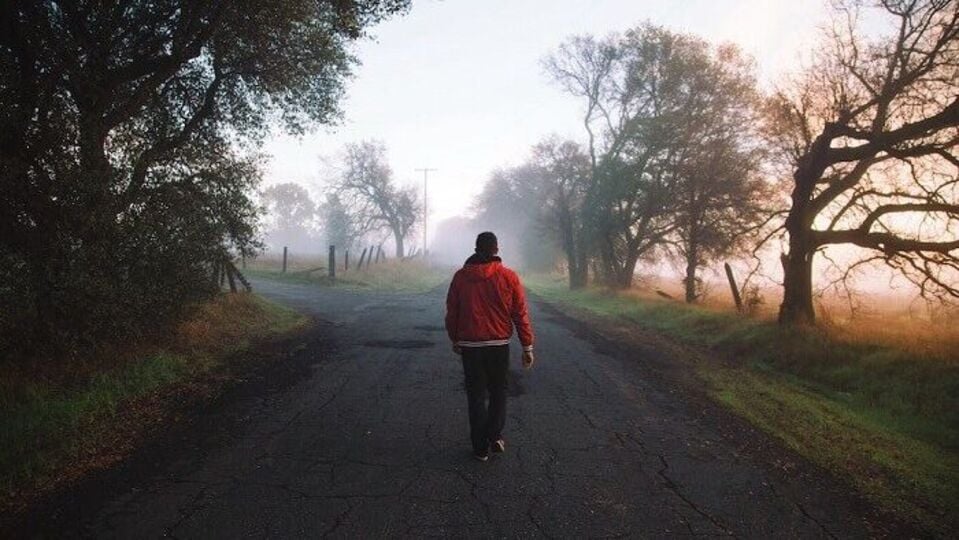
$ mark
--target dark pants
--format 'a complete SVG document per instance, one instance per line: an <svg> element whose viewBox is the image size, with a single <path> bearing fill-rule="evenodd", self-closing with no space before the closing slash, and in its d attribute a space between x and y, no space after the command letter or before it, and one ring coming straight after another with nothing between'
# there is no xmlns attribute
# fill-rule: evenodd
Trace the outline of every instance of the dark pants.
<svg viewBox="0 0 959 540"><path fill-rule="evenodd" d="M483 347L462 347L462 359L464 370L469 412L469 419L472 445L475 452L482 454L487 452L490 442L501 438L506 416L507 378L509 359L509 345ZM487 392L489 397L489 402L487 407Z"/></svg>

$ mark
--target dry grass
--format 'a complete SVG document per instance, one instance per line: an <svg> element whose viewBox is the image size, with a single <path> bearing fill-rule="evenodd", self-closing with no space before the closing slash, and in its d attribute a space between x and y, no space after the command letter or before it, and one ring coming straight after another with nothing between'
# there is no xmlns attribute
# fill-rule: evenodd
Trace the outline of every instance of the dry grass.
<svg viewBox="0 0 959 540"><path fill-rule="evenodd" d="M819 327L829 338L845 344L876 345L893 348L917 356L951 362L959 362L959 327L952 322L959 317L959 311L948 307L918 302L914 299L899 293L882 295L878 294L862 295L855 299L856 310L851 310L849 301L834 294L827 294L815 299ZM684 295L682 288L673 280L650 278L640 281L634 288L618 294L646 302L681 303ZM720 314L734 311L734 303L726 283L710 283L707 297L696 307ZM775 320L781 298L781 290L767 287L758 292L763 301L751 316L755 320L765 322ZM673 300L664 298L657 291L668 294Z"/></svg>
<svg viewBox="0 0 959 540"><path fill-rule="evenodd" d="M841 342L852 344L873 344L901 350L917 357L959 363L959 328L953 325L948 326L929 322L909 316L879 315L861 316L851 320L836 320L827 316L823 316L820 312L820 325L829 336Z"/></svg>
<svg viewBox="0 0 959 540"><path fill-rule="evenodd" d="M184 352L204 352L215 351L222 352L230 347L243 348L249 341L292 329L306 323L306 319L297 313L281 308L254 295L240 293L221 295L212 301L195 306L189 316L176 327L173 337L173 345L178 350Z"/></svg>
<svg viewBox="0 0 959 540"><path fill-rule="evenodd" d="M292 282L360 289L368 289L389 292L402 292L407 293L424 292L448 282L452 275L452 271L445 267L433 264L420 258L405 260L390 259L369 265L365 263L362 269L357 268L352 258L350 270L343 270L342 262L338 264L335 280L330 280L325 266L321 266L319 259L300 259L295 265L288 261L287 273L281 273L281 265L273 260L258 260L255 264L249 263L248 268L251 275Z"/></svg>

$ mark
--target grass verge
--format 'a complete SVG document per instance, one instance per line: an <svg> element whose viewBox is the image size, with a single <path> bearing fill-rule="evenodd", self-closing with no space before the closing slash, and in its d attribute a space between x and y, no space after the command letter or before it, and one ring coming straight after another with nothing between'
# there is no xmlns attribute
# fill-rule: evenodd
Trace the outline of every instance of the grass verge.
<svg viewBox="0 0 959 540"><path fill-rule="evenodd" d="M349 272L338 268L336 278L331 280L326 273L326 268L317 271L301 270L293 270L283 273L274 268L251 268L245 271L250 276L268 278L286 282L339 287L360 290L373 290L400 293L416 293L429 291L452 278L452 272L445 267L427 264L420 259L404 260L393 260L377 263L359 270L354 267Z"/></svg>
<svg viewBox="0 0 959 540"><path fill-rule="evenodd" d="M212 391L212 385L202 379L223 375L231 355L244 351L256 342L292 332L307 325L305 316L250 294L226 294L193 308L189 316L165 340L107 358L90 360L85 369L65 368L62 372L25 368L21 366L3 366L0 386L0 501L0 506L14 511L26 505L35 496L73 478L117 460L134 447L137 434L165 420L165 409L182 397Z"/></svg>
<svg viewBox="0 0 959 540"><path fill-rule="evenodd" d="M552 303L580 308L610 324L640 326L681 342L718 353L693 360L695 373L707 381L713 397L810 460L842 476L876 504L943 536L959 525L959 359L911 349L849 340L823 330L786 330L769 321L761 321L669 301L646 300L596 289L570 291L561 280L541 277L526 280L530 290Z"/></svg>

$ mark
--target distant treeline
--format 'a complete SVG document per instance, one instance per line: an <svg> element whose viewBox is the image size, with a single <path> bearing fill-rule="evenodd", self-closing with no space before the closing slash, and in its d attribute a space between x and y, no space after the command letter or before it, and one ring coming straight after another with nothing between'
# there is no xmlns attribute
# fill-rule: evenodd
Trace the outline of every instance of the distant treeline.
<svg viewBox="0 0 959 540"><path fill-rule="evenodd" d="M388 242L392 244L395 257L402 258L423 247L410 247L411 236L424 215L422 201L415 186L398 186L387 158L386 147L382 142L371 140L347 144L342 151L338 163L321 172L329 180L322 188L323 202L316 203L304 187L292 182L276 184L262 191L261 197L266 213L266 228L267 239L273 247L296 246L302 252L325 253L328 246L335 246L340 254L353 247L354 251L371 245L382 246Z"/></svg>

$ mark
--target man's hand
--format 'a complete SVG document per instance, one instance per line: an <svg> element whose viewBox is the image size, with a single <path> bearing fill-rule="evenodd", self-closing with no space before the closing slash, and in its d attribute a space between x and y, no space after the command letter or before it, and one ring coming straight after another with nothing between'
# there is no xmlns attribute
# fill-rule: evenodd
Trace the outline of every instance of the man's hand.
<svg viewBox="0 0 959 540"><path fill-rule="evenodd" d="M523 367L528 370L532 368L535 360L533 352L531 351L524 351L522 357Z"/></svg>
<svg viewBox="0 0 959 540"><path fill-rule="evenodd" d="M453 345L452 343L452 350L455 354L459 355L462 355L462 348L458 345L454 343Z"/></svg>

